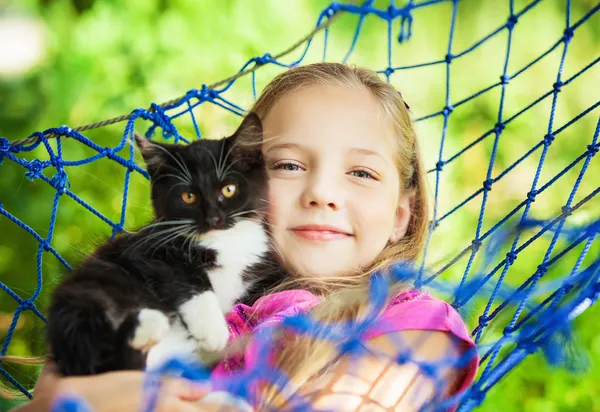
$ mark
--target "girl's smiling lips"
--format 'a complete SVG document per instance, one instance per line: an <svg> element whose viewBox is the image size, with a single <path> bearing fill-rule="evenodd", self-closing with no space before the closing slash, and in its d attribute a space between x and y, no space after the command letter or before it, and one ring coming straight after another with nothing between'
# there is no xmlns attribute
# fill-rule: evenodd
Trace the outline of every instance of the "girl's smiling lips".
<svg viewBox="0 0 600 412"><path fill-rule="evenodd" d="M353 234L343 229L334 226L324 225L302 225L291 228L291 231L297 236L304 239L314 241L329 241L345 239L353 236Z"/></svg>

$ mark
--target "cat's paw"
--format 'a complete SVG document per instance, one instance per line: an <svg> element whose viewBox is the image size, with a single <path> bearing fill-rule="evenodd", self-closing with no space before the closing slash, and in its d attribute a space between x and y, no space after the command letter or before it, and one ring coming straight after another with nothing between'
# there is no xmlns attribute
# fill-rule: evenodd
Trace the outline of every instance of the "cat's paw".
<svg viewBox="0 0 600 412"><path fill-rule="evenodd" d="M210 351L219 351L225 348L229 338L229 330L226 321L215 293L211 291L206 291L195 296L182 305L179 310L188 330L192 337L198 341L199 349Z"/></svg>
<svg viewBox="0 0 600 412"><path fill-rule="evenodd" d="M202 326L194 332L190 331L193 337L198 341L199 349L209 351L222 351L226 346L229 339L229 330L223 315L205 319Z"/></svg>
<svg viewBox="0 0 600 412"><path fill-rule="evenodd" d="M170 327L170 323L168 317L163 313L157 310L151 309L141 309L138 315L138 324L134 332L133 337L130 342L131 346L136 349L145 351L160 341L168 331Z"/></svg>

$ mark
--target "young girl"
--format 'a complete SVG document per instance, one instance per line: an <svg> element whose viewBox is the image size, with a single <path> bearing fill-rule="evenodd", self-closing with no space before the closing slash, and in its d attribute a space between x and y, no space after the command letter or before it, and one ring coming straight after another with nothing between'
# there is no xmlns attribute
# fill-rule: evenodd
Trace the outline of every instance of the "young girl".
<svg viewBox="0 0 600 412"><path fill-rule="evenodd" d="M263 120L264 134L263 150L269 174L269 219L274 245L280 255L281 262L292 274L289 282L257 300L252 306L236 305L228 317L232 341L244 336L248 343L240 354L230 356L217 366L211 380L216 390L227 375L243 367L251 367L258 361L253 336L263 329L280 323L286 316L307 312L324 322L363 318L369 306L368 287L370 278L377 271L384 273L395 261L413 261L422 250L427 225L428 214L424 172L420 162L416 138L405 103L397 91L371 71L332 63L320 63L292 69L274 78L252 108ZM461 318L451 306L424 293L394 285L375 325L365 333L367 354L339 356L334 345L318 338L291 334L281 335L271 362L291 378L284 391L272 384L265 383L257 387L256 409L277 409L295 406L289 402L291 394L301 394L315 409L352 410L416 410L436 396L438 400L459 394L473 381L478 362L476 354L460 367L447 366L438 376L443 384L441 389L430 375L411 362L398 364L393 360L409 349L414 360L429 363L474 352L474 345ZM71 393L81 396L97 411L121 411L138 409L141 401L143 374L139 372L118 372L79 378L60 378L47 364L35 388L33 401L20 408L20 412L48 410L52 397L59 393ZM207 393L211 387L178 379L167 379L162 388L157 411L216 410L224 404Z"/></svg>

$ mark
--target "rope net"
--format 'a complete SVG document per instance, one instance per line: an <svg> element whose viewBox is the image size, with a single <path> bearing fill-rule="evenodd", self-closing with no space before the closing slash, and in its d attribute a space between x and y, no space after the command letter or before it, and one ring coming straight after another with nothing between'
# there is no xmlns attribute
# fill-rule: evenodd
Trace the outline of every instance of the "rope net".
<svg viewBox="0 0 600 412"><path fill-rule="evenodd" d="M442 410L456 403L459 410L470 410L481 403L492 386L531 354L541 350L551 363L575 365L570 349L572 320L596 301L600 287L599 277L598 160L600 126L598 93L583 98L581 91L593 86L592 74L598 74L600 55L587 53L587 63L574 68L569 65L569 52L577 42L577 32L587 25L599 25L600 4L591 4L576 17L570 0L561 3L564 19L562 26L539 41L519 35L519 27L544 19L543 1L508 1L490 7L497 24L482 37L473 39L470 21L462 21L459 0L406 1L403 5L377 3L371 0L359 4L332 3L319 14L314 31L288 50L277 55L266 54L250 59L236 75L212 85L189 90L184 96L109 120L77 128L65 126L50 128L19 141L0 140L1 168L29 179L23 183L33 205L27 210L11 209L11 197L2 193L0 209L3 238L11 248L9 234L25 230L33 242L19 246L35 249L35 273L1 274L0 287L13 304L14 314L3 336L0 356L10 355L14 338L30 333L17 325L22 318L41 328L48 292L70 265L64 255L76 256L55 234L92 220L101 220L110 235L141 225L148 216L147 173L130 143L134 130L146 130L146 136L177 143L203 137L200 129L210 116L233 124L271 78L282 70L318 60L360 64L376 70L399 89L413 108L415 119L428 170L434 201L426 252L417 268L395 267L392 275L420 289L428 289L453 305L469 324L479 352L480 368L476 382L465 392L445 400L435 395L428 409ZM372 311L361 321L345 325L321 325L307 314L285 320L283 327L295 333L316 333L336 344L340 355L356 355L370 350L361 337L375 319L387 293L387 284L376 277L372 283ZM378 359L416 369L431 379L430 392L440 395L446 367L466 364L475 355L471 353L430 364L413 358L405 343L394 341L395 352L378 353ZM264 380L285 386L286 376L265 362L234 374L226 385L228 391L252 403L252 383ZM391 390L385 401L372 393L377 389L376 380L361 382L355 377L353 385L365 388L355 407L401 408L409 395ZM347 374L331 376L294 399L294 408L313 408L311 393L340 394L355 368L349 366ZM148 376L148 393L157 395L153 379L164 373L174 373L194 379L206 378L208 372L200 366L174 360ZM110 204L91 204L89 193L97 185L108 185L119 193ZM0 362L0 375L29 397L30 394L10 364ZM434 35L446 41L429 57L418 49ZM428 27L428 16L440 13L448 15L447 28ZM9 287L16 276L31 276L31 290L19 290ZM469 72L485 59L486 81L470 79ZM80 400L64 399L55 410L77 410L83 406ZM272 330L267 329L257 338L263 351L269 351ZM47 226L29 224L30 214L44 210ZM86 172L86 186L73 187L70 177ZM378 39L386 42L385 55L371 49L370 43ZM99 127L110 130L110 134L92 137ZM97 164L102 164L107 175L97 175ZM434 88L441 99L429 99ZM423 60L410 63L411 54ZM351 37L343 29L353 26ZM148 410L156 397L149 396ZM474 176L481 177L473 188Z"/></svg>

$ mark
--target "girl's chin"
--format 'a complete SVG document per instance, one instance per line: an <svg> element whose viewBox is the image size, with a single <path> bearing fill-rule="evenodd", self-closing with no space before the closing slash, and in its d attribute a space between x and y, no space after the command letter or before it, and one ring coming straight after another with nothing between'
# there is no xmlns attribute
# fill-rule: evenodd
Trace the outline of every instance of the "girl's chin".
<svg viewBox="0 0 600 412"><path fill-rule="evenodd" d="M302 277L318 278L339 277L351 276L357 270L353 267L348 267L348 261L339 262L339 265L334 263L329 255L329 259L318 260L310 259L300 259L293 262L288 262L291 271Z"/></svg>

